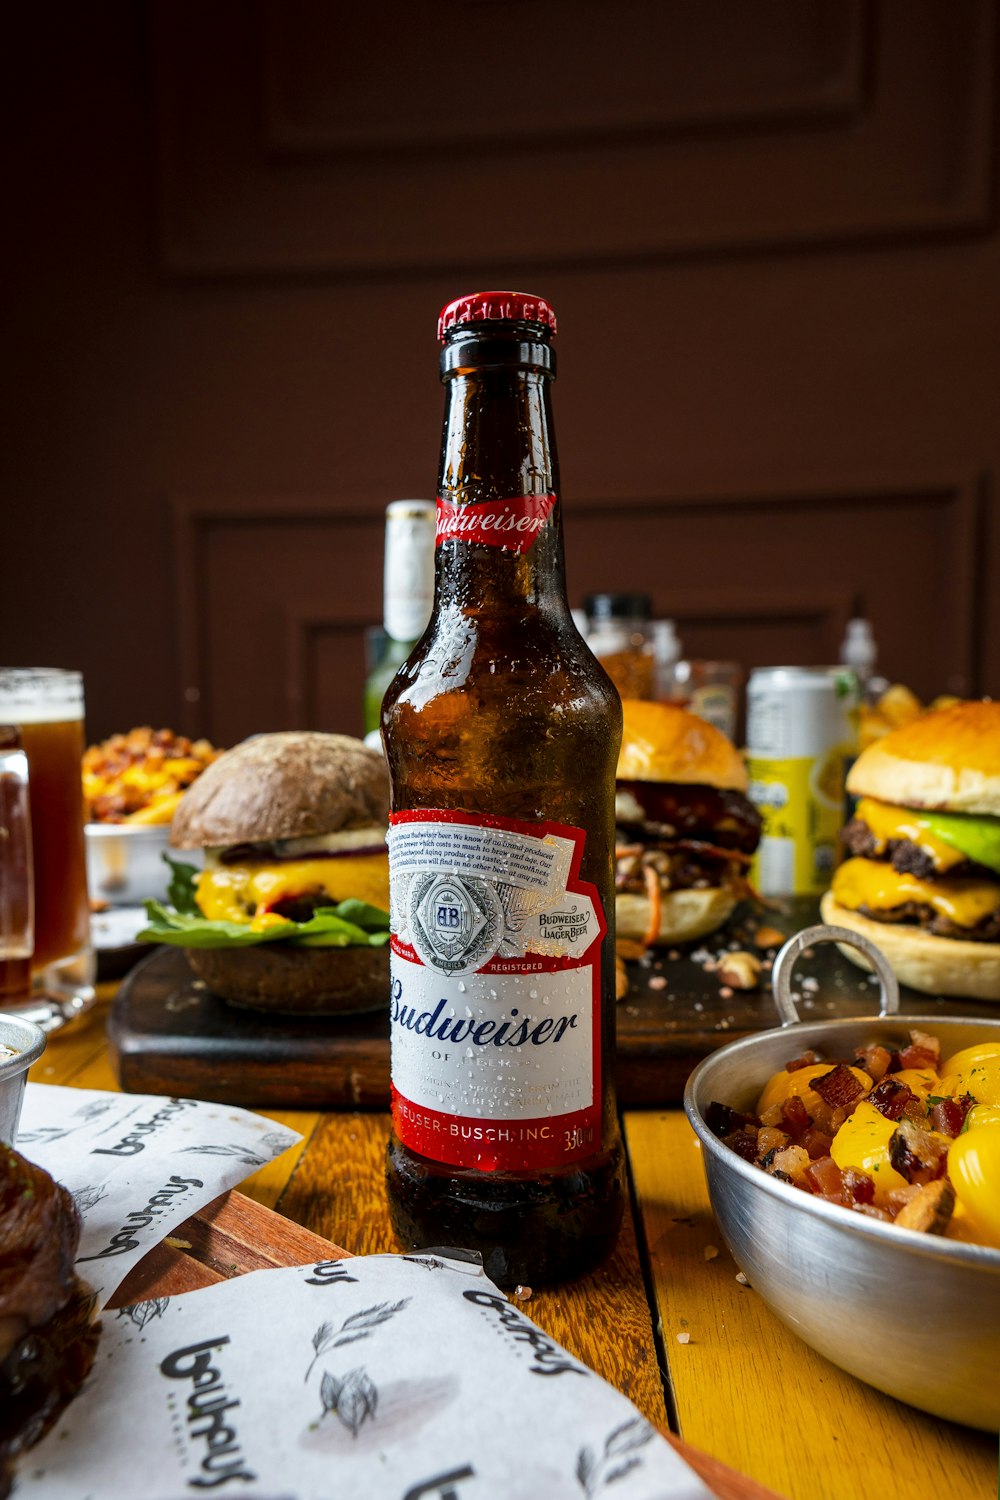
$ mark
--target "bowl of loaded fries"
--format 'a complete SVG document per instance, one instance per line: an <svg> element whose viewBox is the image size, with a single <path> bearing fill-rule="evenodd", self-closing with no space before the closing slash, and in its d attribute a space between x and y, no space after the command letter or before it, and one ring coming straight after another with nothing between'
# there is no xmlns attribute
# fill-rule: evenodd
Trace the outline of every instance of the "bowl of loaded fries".
<svg viewBox="0 0 1000 1500"><path fill-rule="evenodd" d="M103 906L132 907L148 899L164 899L171 875L165 861L172 818L186 790L222 752L205 740L191 740L170 730L141 726L88 747L83 756L82 775L86 820L85 835L88 884L91 900Z"/></svg>
<svg viewBox="0 0 1000 1500"><path fill-rule="evenodd" d="M933 1415L989 1431L1000 1429L1000 1384L996 1377L1000 1331L1000 1020L899 1016L897 983L880 950L855 932L826 926L807 929L784 945L772 975L782 1027L728 1044L701 1063L688 1080L684 1107L701 1144L712 1206L720 1230L745 1279L783 1322L831 1362L878 1389ZM880 978L883 1004L875 1017L799 1023L789 984L798 955L824 941L856 945Z"/></svg>

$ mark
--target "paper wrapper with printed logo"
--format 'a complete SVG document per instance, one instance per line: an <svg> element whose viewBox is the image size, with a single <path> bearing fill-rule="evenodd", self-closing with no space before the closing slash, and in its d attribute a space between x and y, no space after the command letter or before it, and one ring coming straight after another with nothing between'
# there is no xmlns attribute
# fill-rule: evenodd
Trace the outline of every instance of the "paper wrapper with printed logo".
<svg viewBox="0 0 1000 1500"><path fill-rule="evenodd" d="M76 1267L78 1275L96 1292L96 1307L102 1307L138 1261L184 1220L302 1138L295 1132L247 1110L219 1104L157 1096L123 1094L28 1083L16 1148L71 1191L84 1222Z"/></svg>
<svg viewBox="0 0 1000 1500"><path fill-rule="evenodd" d="M553 822L529 823L444 809L391 814L389 838L391 913L391 1071L394 1126L403 1144L436 1161L484 1170L547 1170L592 1156L601 1144L600 1008L601 944L607 929L596 886L579 878L585 831Z"/></svg>
<svg viewBox="0 0 1000 1500"><path fill-rule="evenodd" d="M710 1491L628 1401L556 1344L498 1291L477 1266L430 1253L408 1257L376 1256L252 1274L207 1289L107 1314L98 1360L82 1393L24 1466L16 1493L41 1499L170 1500L205 1493L304 1500L470 1500L502 1496L506 1500L704 1500Z"/></svg>

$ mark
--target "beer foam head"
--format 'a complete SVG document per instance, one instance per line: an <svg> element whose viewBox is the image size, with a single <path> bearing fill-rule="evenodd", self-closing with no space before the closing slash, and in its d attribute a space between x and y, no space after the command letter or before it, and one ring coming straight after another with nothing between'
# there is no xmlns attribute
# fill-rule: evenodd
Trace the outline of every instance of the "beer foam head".
<svg viewBox="0 0 1000 1500"><path fill-rule="evenodd" d="M82 675L79 671L49 668L0 668L0 722L19 724L53 723L83 718L84 705Z"/></svg>

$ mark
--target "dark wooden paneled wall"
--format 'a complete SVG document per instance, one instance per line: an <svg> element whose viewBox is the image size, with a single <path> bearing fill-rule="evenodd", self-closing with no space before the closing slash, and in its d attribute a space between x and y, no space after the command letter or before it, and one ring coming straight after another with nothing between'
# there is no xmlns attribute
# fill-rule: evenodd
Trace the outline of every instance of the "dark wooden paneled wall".
<svg viewBox="0 0 1000 1500"><path fill-rule="evenodd" d="M923 693L1000 691L1000 240L997 224L995 0L492 0L348 7L315 0L100 0L83 8L48 1L8 16L5 151L9 312L5 367L3 658L83 666L92 736L151 720L232 741L254 730L300 725L359 731L363 629L380 617L382 516L390 498L433 494L441 412L433 323L445 299L486 284L517 284L551 297L560 319L557 401L572 602L599 588L641 587L679 624L688 653L763 663L831 660L857 594L874 620L884 670Z"/></svg>

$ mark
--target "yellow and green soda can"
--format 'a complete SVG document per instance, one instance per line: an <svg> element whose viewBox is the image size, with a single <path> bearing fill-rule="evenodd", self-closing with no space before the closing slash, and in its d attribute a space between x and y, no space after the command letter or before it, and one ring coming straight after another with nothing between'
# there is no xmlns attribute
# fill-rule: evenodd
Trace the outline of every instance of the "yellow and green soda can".
<svg viewBox="0 0 1000 1500"><path fill-rule="evenodd" d="M753 669L747 686L747 739L750 798L762 816L762 836L750 877L761 895L818 895L827 889L839 854L839 836L843 823L845 769L857 753L859 683L853 671L842 667L775 667Z"/></svg>

